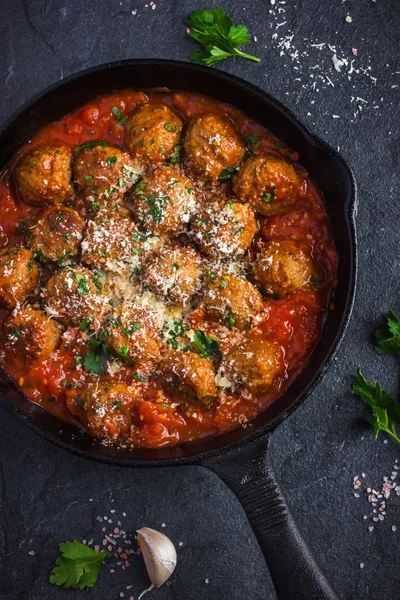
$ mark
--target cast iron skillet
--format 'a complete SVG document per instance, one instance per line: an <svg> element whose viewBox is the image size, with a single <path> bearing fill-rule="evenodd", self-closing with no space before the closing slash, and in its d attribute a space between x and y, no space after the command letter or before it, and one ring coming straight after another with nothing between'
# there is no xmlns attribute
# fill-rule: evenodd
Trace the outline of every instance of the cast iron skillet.
<svg viewBox="0 0 400 600"><path fill-rule="evenodd" d="M180 62L147 59L123 61L99 66L82 72L54 85L25 105L0 134L0 168L5 165L15 152L44 126L101 94L124 88L168 87L174 89L199 92L233 104L268 128L289 146L300 153L301 161L319 185L325 196L339 258L338 284L335 294L333 309L329 311L322 336L306 366L290 388L269 408L253 420L250 427L229 432L214 438L163 449L124 449L102 446L91 437L58 420L35 404L28 402L4 372L0 375L0 399L19 419L37 433L59 446L81 456L118 465L134 467L157 466L201 465L215 471L240 499L266 559L279 599L292 600L336 599L336 595L315 562L294 523L272 469L268 449L271 432L308 396L322 378L344 334L352 309L356 280L356 235L355 231L356 185L351 169L338 153L308 130L288 109L262 90L238 78L225 73Z"/></svg>

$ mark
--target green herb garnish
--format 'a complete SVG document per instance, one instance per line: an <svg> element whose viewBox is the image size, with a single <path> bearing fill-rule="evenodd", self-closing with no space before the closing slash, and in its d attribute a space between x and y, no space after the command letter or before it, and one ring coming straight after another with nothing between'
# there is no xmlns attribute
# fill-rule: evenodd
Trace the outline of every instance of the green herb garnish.
<svg viewBox="0 0 400 600"><path fill-rule="evenodd" d="M379 383L366 380L362 374L360 369L356 370L356 382L352 388L353 392L367 403L370 408L372 413L372 418L366 419L374 428L376 439L381 431L388 434L400 443L400 439L397 435L396 430L396 426L400 424L400 405L396 399L383 389Z"/></svg>
<svg viewBox="0 0 400 600"><path fill-rule="evenodd" d="M78 273L74 273L74 277L76 282L78 285L76 291L79 296L84 296L88 294L89 292L89 284L87 280L82 274Z"/></svg>
<svg viewBox="0 0 400 600"><path fill-rule="evenodd" d="M386 314L387 324L385 328L381 329L376 332L376 342L375 349L380 355L395 354L400 354L400 321L396 314L391 310Z"/></svg>
<svg viewBox="0 0 400 600"><path fill-rule="evenodd" d="M250 42L250 36L247 28L243 25L234 26L230 17L226 15L223 9L218 6L214 6L213 11L207 10L197 10L191 13L186 23L191 30L189 35L200 44L204 48L190 54L190 61L210 67L219 61L233 56L237 56L258 62L261 60L257 57L244 53L238 49L239 46L249 44Z"/></svg>
<svg viewBox="0 0 400 600"><path fill-rule="evenodd" d="M232 178L236 172L236 169L233 167L228 167L222 171L218 178L221 182L222 181L228 180Z"/></svg>
<svg viewBox="0 0 400 600"><path fill-rule="evenodd" d="M72 541L68 541L59 544L61 555L56 560L56 565L51 572L49 580L52 584L66 588L83 589L93 587L98 578L101 567L104 561L110 554L108 550L104 550L99 552L76 539Z"/></svg>
<svg viewBox="0 0 400 600"><path fill-rule="evenodd" d="M109 145L106 141L90 141L88 142L87 142L82 145L76 145L74 149L75 153L77 153L87 148L93 148L97 146L106 147Z"/></svg>
<svg viewBox="0 0 400 600"><path fill-rule="evenodd" d="M220 362L222 359L222 353L219 346L219 341L217 337L211 336L200 330L196 330L193 339L193 343L199 354L203 358L212 357L216 357Z"/></svg>
<svg viewBox="0 0 400 600"><path fill-rule="evenodd" d="M132 377L136 380L142 382L146 382L146 378L137 373L138 372L133 371L131 374Z"/></svg>

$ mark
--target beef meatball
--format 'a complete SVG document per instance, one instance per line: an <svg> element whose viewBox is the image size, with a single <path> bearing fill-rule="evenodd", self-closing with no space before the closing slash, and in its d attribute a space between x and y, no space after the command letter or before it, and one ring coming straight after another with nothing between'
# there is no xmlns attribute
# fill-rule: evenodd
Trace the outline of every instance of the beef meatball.
<svg viewBox="0 0 400 600"><path fill-rule="evenodd" d="M279 241L274 240L267 243L260 243L259 250L254 266L254 274L259 285L263 292L270 295L277 295L281 297L305 288L309 286L312 277L316 275L316 271L311 257L306 255L302 249L291 239L283 239Z"/></svg>
<svg viewBox="0 0 400 600"><path fill-rule="evenodd" d="M147 165L154 163L160 163L170 158L179 143L183 123L179 116L170 108L166 104L148 103L139 108L129 117L125 127L125 134L124 141L130 153L134 156L141 160Z"/></svg>
<svg viewBox="0 0 400 600"><path fill-rule="evenodd" d="M224 367L234 381L235 385L244 386L248 391L256 396L266 393L270 388L280 371L280 366L281 354L278 346L267 340L263 334L257 330L253 330L245 335L240 342L229 351L224 361Z"/></svg>
<svg viewBox="0 0 400 600"><path fill-rule="evenodd" d="M21 159L16 168L15 174L17 183L21 197L27 204L40 206L48 204L53 204L64 203L70 199L73 193L73 188L71 184L71 166L72 156L70 150L62 145L50 145L40 147L27 154Z"/></svg>
<svg viewBox="0 0 400 600"><path fill-rule="evenodd" d="M207 316L218 320L242 330L252 328L255 317L264 309L262 297L257 288L253 285L244 277L224 276L224 277L210 284L205 294L203 308Z"/></svg>
<svg viewBox="0 0 400 600"><path fill-rule="evenodd" d="M83 232L85 225L85 220L74 210L65 206L59 205L55 205L47 208L40 212L34 223L29 229L26 237L27 245L33 252L38 254L45 259L63 264L76 258L79 250L80 242L83 236Z"/></svg>
<svg viewBox="0 0 400 600"><path fill-rule="evenodd" d="M67 402L68 407L73 414L81 415L90 434L96 437L109 439L115 442L123 443L129 437L131 426L133 409L141 400L138 388L134 386L129 386L124 383L98 380L90 383L82 389L74 399Z"/></svg>
<svg viewBox="0 0 400 600"><path fill-rule="evenodd" d="M46 311L58 321L67 326L80 324L83 318L87 318L89 328L95 331L99 329L104 320L108 307L107 298L102 291L102 285L98 274L82 266L60 270L49 279L43 291L43 296L46 307Z"/></svg>
<svg viewBox="0 0 400 600"><path fill-rule="evenodd" d="M156 170L150 175L144 178L136 187L132 196L136 219L142 228L157 235L172 236L180 233L186 228L190 217L196 211L196 195L192 183L185 177L181 175L175 167L165 166Z"/></svg>
<svg viewBox="0 0 400 600"><path fill-rule="evenodd" d="M257 212L268 217L285 211L289 205L294 204L304 188L304 179L290 162L271 154L253 157L247 160L240 169L233 182L234 191L241 201L247 203Z"/></svg>
<svg viewBox="0 0 400 600"><path fill-rule="evenodd" d="M111 317L107 325L107 335L105 340L107 345L113 353L131 360L136 364L149 361L157 357L162 344L157 326L149 311L142 309L138 309L125 302L113 310Z"/></svg>
<svg viewBox="0 0 400 600"><path fill-rule="evenodd" d="M215 379L215 374L211 364L207 359L200 357L196 352L187 352L171 351L163 360L160 366L163 384L172 398L181 401L199 404L208 408L217 394Z"/></svg>
<svg viewBox="0 0 400 600"><path fill-rule="evenodd" d="M6 361L15 363L20 362L26 364L36 359L44 360L50 356L58 346L60 339L60 326L56 322L52 320L42 311L27 305L16 310L4 321L2 334L3 346Z"/></svg>
<svg viewBox="0 0 400 600"><path fill-rule="evenodd" d="M134 267L139 264L141 257L141 236L137 232L129 211L119 205L112 209L102 209L93 219L89 221L85 237L81 245L82 251L82 259L87 265L115 272L127 265Z"/></svg>
<svg viewBox="0 0 400 600"><path fill-rule="evenodd" d="M193 123L189 125L184 142L184 147L188 165L197 173L208 180L217 180L225 169L237 167L242 159L245 150L231 121L227 117L215 114L207 114L197 118Z"/></svg>
<svg viewBox="0 0 400 600"><path fill-rule="evenodd" d="M227 201L216 201L205 205L202 209L192 220L192 234L194 239L199 245L205 254L212 258L234 256L242 254L249 247L257 229L256 221L254 213L250 207L237 202Z"/></svg>
<svg viewBox="0 0 400 600"><path fill-rule="evenodd" d="M39 269L35 261L31 251L23 247L10 246L0 250L0 305L7 308L12 309L19 303L24 302L28 295L33 291L39 280Z"/></svg>
<svg viewBox="0 0 400 600"><path fill-rule="evenodd" d="M200 287L201 267L201 257L195 250L189 247L182 247L173 245L165 247L161 252L152 256L146 263L144 268L144 272L141 279L144 286L148 287L151 291L171 304L176 304L187 305L191 298Z"/></svg>
<svg viewBox="0 0 400 600"><path fill-rule="evenodd" d="M95 206L114 205L123 194L128 191L141 175L143 167L127 153L116 147L105 145L97 145L93 147L88 147L80 151L74 163L73 172L78 191Z"/></svg>

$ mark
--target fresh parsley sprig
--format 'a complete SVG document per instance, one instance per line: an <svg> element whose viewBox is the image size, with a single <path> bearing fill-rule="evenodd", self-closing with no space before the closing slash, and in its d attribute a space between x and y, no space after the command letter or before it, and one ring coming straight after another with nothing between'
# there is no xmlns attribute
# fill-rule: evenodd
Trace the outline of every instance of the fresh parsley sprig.
<svg viewBox="0 0 400 600"><path fill-rule="evenodd" d="M66 588L82 589L93 587L98 578L101 567L104 561L111 554L107 549L99 552L76 539L72 541L67 541L58 545L62 555L56 559L56 565L51 572L49 580L52 584Z"/></svg>
<svg viewBox="0 0 400 600"><path fill-rule="evenodd" d="M219 342L218 338L207 334L200 330L196 330L193 339L193 343L197 351L202 358L215 357L219 363L222 359L222 353L220 349Z"/></svg>
<svg viewBox="0 0 400 600"><path fill-rule="evenodd" d="M356 370L356 382L352 388L353 392L367 403L370 408L372 413L372 418L366 419L374 428L376 439L381 431L385 432L398 442L400 443L400 439L396 432L396 428L400 423L400 405L396 399L383 389L379 383L368 381L362 374L360 369Z"/></svg>
<svg viewBox="0 0 400 600"><path fill-rule="evenodd" d="M376 333L376 342L375 349L379 355L396 354L400 354L400 321L396 314L393 311L389 310L386 316L387 320L387 324L386 328L378 330Z"/></svg>
<svg viewBox="0 0 400 600"><path fill-rule="evenodd" d="M239 46L249 44L250 42L250 36L247 27L243 25L234 26L231 19L220 6L215 6L212 11L208 10L195 10L189 17L186 23L190 29L189 35L200 44L204 47L203 48L190 54L190 60L195 63L211 67L219 61L233 56L237 56L257 62L261 61L258 57L244 53L238 49Z"/></svg>

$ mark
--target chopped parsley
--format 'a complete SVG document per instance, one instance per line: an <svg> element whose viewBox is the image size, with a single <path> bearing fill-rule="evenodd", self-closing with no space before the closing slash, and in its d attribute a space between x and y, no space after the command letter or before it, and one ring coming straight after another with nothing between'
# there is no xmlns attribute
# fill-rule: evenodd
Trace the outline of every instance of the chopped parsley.
<svg viewBox="0 0 400 600"><path fill-rule="evenodd" d="M146 378L137 373L138 372L133 371L131 374L132 377L136 380L142 382L146 382Z"/></svg>
<svg viewBox="0 0 400 600"><path fill-rule="evenodd" d="M76 292L80 297L87 295L89 292L89 284L87 280L82 274L78 273L74 273L74 276L75 280L78 285L77 286Z"/></svg>
<svg viewBox="0 0 400 600"><path fill-rule="evenodd" d="M169 159L169 163L174 164L181 162L181 146L179 143L175 148L170 158Z"/></svg>
<svg viewBox="0 0 400 600"><path fill-rule="evenodd" d="M247 137L247 140L250 145L255 149L253 150L257 150L260 144L260 142L258 139L261 135L261 133L254 133Z"/></svg>
<svg viewBox="0 0 400 600"><path fill-rule="evenodd" d="M93 318L91 317L85 317L81 320L80 325L80 329L83 333L84 332L88 329L89 325L93 322Z"/></svg>
<svg viewBox="0 0 400 600"><path fill-rule="evenodd" d="M117 157L116 156L112 156L108 158L107 161L108 166L110 166L114 165L117 161Z"/></svg>
<svg viewBox="0 0 400 600"><path fill-rule="evenodd" d="M107 147L108 145L107 141L102 140L104 141L90 141L85 143L81 145L76 145L74 149L75 153L78 153L83 150L89 148L93 148L98 146L103 147Z"/></svg>
<svg viewBox="0 0 400 600"><path fill-rule="evenodd" d="M222 353L219 346L219 341L217 337L211 336L200 330L196 330L193 339L193 343L200 356L203 358L214 357L218 359L218 361L222 361Z"/></svg>
<svg viewBox="0 0 400 600"><path fill-rule="evenodd" d="M116 125L119 126L123 124L127 121L127 118L123 117L121 110L117 107L115 106L113 107L112 108L112 113L116 119L118 121Z"/></svg>
<svg viewBox="0 0 400 600"><path fill-rule="evenodd" d="M228 180L232 178L236 172L236 169L233 167L228 167L222 171L218 178L221 182L222 181Z"/></svg>
<svg viewBox="0 0 400 600"><path fill-rule="evenodd" d="M164 129L169 132L179 133L180 131L180 127L177 125L171 125L170 121L167 120L164 124Z"/></svg>

